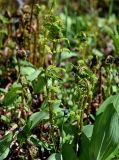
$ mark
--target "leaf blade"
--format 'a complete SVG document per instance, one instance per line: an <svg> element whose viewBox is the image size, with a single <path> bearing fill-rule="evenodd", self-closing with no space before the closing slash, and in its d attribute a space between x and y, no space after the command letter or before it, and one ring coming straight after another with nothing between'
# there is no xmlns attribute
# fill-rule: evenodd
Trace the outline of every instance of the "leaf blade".
<svg viewBox="0 0 119 160"><path fill-rule="evenodd" d="M111 104L109 104L105 111L104 111L102 115L98 116L95 123L93 133L91 140L89 152L90 152L90 159L100 160L104 160L106 159L114 152L118 145L119 139L119 134L118 136L119 130L119 117L117 112L112 102Z"/></svg>

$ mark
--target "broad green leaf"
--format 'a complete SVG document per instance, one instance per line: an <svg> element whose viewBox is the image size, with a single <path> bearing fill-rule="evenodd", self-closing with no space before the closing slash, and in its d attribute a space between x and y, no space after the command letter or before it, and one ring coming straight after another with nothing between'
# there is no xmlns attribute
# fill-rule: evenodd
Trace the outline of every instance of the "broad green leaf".
<svg viewBox="0 0 119 160"><path fill-rule="evenodd" d="M78 56L77 53L73 52L62 52L61 55L61 60L67 60L69 58L73 57L77 57Z"/></svg>
<svg viewBox="0 0 119 160"><path fill-rule="evenodd" d="M4 160L8 155L10 150L9 147L11 143L12 139L12 133L9 133L3 137L0 141L0 160Z"/></svg>
<svg viewBox="0 0 119 160"><path fill-rule="evenodd" d="M117 160L119 159L119 149L119 144L117 148L115 151L116 152L114 152L112 157L113 157L117 156L115 157L118 158L118 159L116 159L116 160ZM115 159L112 159L114 160L115 160Z"/></svg>
<svg viewBox="0 0 119 160"><path fill-rule="evenodd" d="M41 76L39 76L37 81L33 83L33 89L35 93L38 93L43 90L43 89L46 84L45 78Z"/></svg>
<svg viewBox="0 0 119 160"><path fill-rule="evenodd" d="M80 153L79 160L89 160L89 151L90 143L90 139L92 135L93 127L93 125L86 125L88 126L84 126L83 129L82 138L81 139L80 146L79 150L80 148Z"/></svg>
<svg viewBox="0 0 119 160"><path fill-rule="evenodd" d="M62 157L63 156L59 153L54 153L46 160L63 160Z"/></svg>
<svg viewBox="0 0 119 160"><path fill-rule="evenodd" d="M93 125L87 125L83 127L83 134L87 136L86 137L90 139L92 135L93 129Z"/></svg>
<svg viewBox="0 0 119 160"><path fill-rule="evenodd" d="M27 67L32 67L33 69L33 64L26 60L20 60L20 61L21 66L25 66L24 67L26 66Z"/></svg>
<svg viewBox="0 0 119 160"><path fill-rule="evenodd" d="M103 103L102 103L97 112L96 115L98 115L104 112L107 107L110 103L114 103L113 102L116 97L116 95L108 97Z"/></svg>
<svg viewBox="0 0 119 160"><path fill-rule="evenodd" d="M6 123L10 123L10 119L6 116L2 115L0 115L0 119L4 121Z"/></svg>
<svg viewBox="0 0 119 160"><path fill-rule="evenodd" d="M22 88L20 84L14 83L16 84L13 84L8 92L5 97L3 101L3 104L6 106L13 104L16 99L21 91L21 87Z"/></svg>
<svg viewBox="0 0 119 160"><path fill-rule="evenodd" d="M90 142L88 138L88 137L85 136L87 135L82 134L82 139L80 143L80 154L78 159L81 160L89 160L89 150Z"/></svg>
<svg viewBox="0 0 119 160"><path fill-rule="evenodd" d="M103 113L110 103L113 103L113 105L116 110L119 116L119 94L111 96L104 101L97 112L97 115L101 114L102 113Z"/></svg>
<svg viewBox="0 0 119 160"><path fill-rule="evenodd" d="M114 107L117 112L118 116L119 116L119 94L117 94L112 102L113 102Z"/></svg>
<svg viewBox="0 0 119 160"><path fill-rule="evenodd" d="M21 74L24 75L28 76L34 73L35 71L35 69L31 67L23 67L25 66L21 67Z"/></svg>
<svg viewBox="0 0 119 160"><path fill-rule="evenodd" d="M106 159L110 160L110 158L113 153L116 149L118 145L119 139L119 116L116 109L115 108L113 103L110 103L106 109L105 109L103 113L98 116L95 123L93 132L91 140L89 152L90 152L90 160L106 160ZM117 102L116 100L115 102Z"/></svg>
<svg viewBox="0 0 119 160"><path fill-rule="evenodd" d="M18 63L20 63L20 74L23 75L29 76L30 75L34 73L35 72L35 68L34 67L30 62L23 60L22 60ZM17 69L15 70L18 70L18 66L14 67ZM17 63L17 62L15 59L16 63Z"/></svg>
<svg viewBox="0 0 119 160"><path fill-rule="evenodd" d="M27 80L32 81L36 79L39 75L41 71L39 70L34 71L32 74L31 74L27 76Z"/></svg>
<svg viewBox="0 0 119 160"><path fill-rule="evenodd" d="M49 119L49 114L47 112L41 111L39 112L33 113L30 117L28 121L31 122L31 129L32 129L37 125L39 125L37 124L43 120L45 120Z"/></svg>
<svg viewBox="0 0 119 160"><path fill-rule="evenodd" d="M92 51L94 55L95 55L101 58L103 57L103 53L100 51L96 49L93 49Z"/></svg>
<svg viewBox="0 0 119 160"><path fill-rule="evenodd" d="M73 150L73 145L71 144L63 144L62 152L63 160L77 160L78 159L76 155L74 148Z"/></svg>

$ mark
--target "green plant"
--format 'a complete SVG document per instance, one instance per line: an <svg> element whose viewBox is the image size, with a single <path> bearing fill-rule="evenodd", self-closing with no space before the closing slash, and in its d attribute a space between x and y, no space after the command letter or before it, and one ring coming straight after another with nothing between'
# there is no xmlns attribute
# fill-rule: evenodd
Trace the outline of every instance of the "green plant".
<svg viewBox="0 0 119 160"><path fill-rule="evenodd" d="M18 9L18 13L11 11L9 6L4 12L1 7L0 24L1 29L0 34L0 112L0 159L19 159L24 160L28 159L55 160L105 160L118 159L119 155L119 138L118 134L119 130L119 107L118 103L119 99L118 90L119 77L118 64L118 50L119 52L118 41L118 20L117 15L113 15L116 8L116 2L108 1L89 1L85 0L81 1L60 1L56 0L48 1L30 1L22 7ZM0 5L4 5L7 3L0 1Z"/></svg>

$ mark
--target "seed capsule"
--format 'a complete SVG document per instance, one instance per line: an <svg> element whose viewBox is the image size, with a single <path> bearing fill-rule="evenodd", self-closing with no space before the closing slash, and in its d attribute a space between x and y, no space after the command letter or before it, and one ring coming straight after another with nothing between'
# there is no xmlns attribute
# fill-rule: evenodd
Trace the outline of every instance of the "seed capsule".
<svg viewBox="0 0 119 160"><path fill-rule="evenodd" d="M29 50L28 50L21 49L17 50L17 57L21 59L22 59L29 56L30 52Z"/></svg>

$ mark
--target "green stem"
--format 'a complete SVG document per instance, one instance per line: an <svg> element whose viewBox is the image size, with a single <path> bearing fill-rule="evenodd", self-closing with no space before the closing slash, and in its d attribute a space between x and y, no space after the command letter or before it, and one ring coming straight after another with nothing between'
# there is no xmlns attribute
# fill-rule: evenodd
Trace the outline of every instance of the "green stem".
<svg viewBox="0 0 119 160"><path fill-rule="evenodd" d="M109 11L109 17L111 15L113 10L114 0L110 0Z"/></svg>
<svg viewBox="0 0 119 160"><path fill-rule="evenodd" d="M53 111L52 104L49 102L48 102L49 116L49 121L51 125L50 134L53 144L54 150L56 153L56 146L54 132L54 128L53 115ZM51 99L51 93L49 91L48 84L48 80L47 76L45 76L46 84L46 96L49 101ZM46 74L45 73L45 75L46 75Z"/></svg>
<svg viewBox="0 0 119 160"><path fill-rule="evenodd" d="M87 79L85 77L84 80L87 90L86 96L84 96L82 100L82 104L80 110L80 126L79 124L80 128L79 127L80 130L80 135L82 133L83 127L83 119L84 111L86 107L87 102L90 90L89 83Z"/></svg>
<svg viewBox="0 0 119 160"><path fill-rule="evenodd" d="M83 127L83 122L84 110L86 106L87 100L87 96L85 96L84 99L83 104L81 110L80 123L80 133L82 133Z"/></svg>
<svg viewBox="0 0 119 160"><path fill-rule="evenodd" d="M67 30L68 22L68 4L69 4L68 0L66 0L65 15L66 15L65 25L66 27L66 38L68 34L68 28Z"/></svg>
<svg viewBox="0 0 119 160"><path fill-rule="evenodd" d="M62 141L61 142L61 150L63 146L63 140L64 136L63 138L63 133L64 121L64 117L66 116L63 116L63 118L61 130Z"/></svg>
<svg viewBox="0 0 119 160"><path fill-rule="evenodd" d="M18 77L17 82L18 82L21 84L22 88L22 92L21 99L22 97L21 104L21 109L23 109L25 97L24 86L22 82L21 75L21 67L20 60L21 59L17 58L18 70Z"/></svg>

